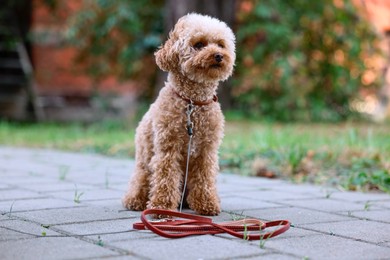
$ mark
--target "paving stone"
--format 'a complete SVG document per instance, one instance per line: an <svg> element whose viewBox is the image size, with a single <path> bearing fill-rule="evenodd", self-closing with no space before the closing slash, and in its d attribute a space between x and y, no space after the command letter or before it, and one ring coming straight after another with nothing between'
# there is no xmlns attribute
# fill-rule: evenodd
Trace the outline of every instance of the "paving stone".
<svg viewBox="0 0 390 260"><path fill-rule="evenodd" d="M36 192L33 192L20 189L14 189L10 190L0 190L0 201L11 200L16 200L34 198L41 198L45 197L45 196Z"/></svg>
<svg viewBox="0 0 390 260"><path fill-rule="evenodd" d="M80 197L80 201L98 200L107 199L116 199L120 200L124 193L119 191L106 189L92 190L84 190L80 188L77 188L78 195L79 194L83 193ZM75 196L75 190L74 190L69 191L51 192L44 193L49 195L52 197L64 199L73 201Z"/></svg>
<svg viewBox="0 0 390 260"><path fill-rule="evenodd" d="M113 175L106 177L106 176L105 172L96 172L90 169L88 170L75 172L75 171L70 172L66 177L66 180L75 182L83 184L95 185L99 185L103 187L110 184L111 183L128 183L129 179L127 176Z"/></svg>
<svg viewBox="0 0 390 260"><path fill-rule="evenodd" d="M302 260L302 257L301 257L290 255L278 253L272 253L264 255L249 257L244 259L253 260L257 259L266 260L276 260L274 259L281 260L291 260L298 259Z"/></svg>
<svg viewBox="0 0 390 260"><path fill-rule="evenodd" d="M389 240L389 235L387 232L383 232L383 230L390 230L390 224L380 223L371 221L359 220L344 222L337 222L330 224L325 223L321 224L306 224L301 227L307 228L311 230L320 231L327 233L331 233L337 236L341 236L363 241L378 243L385 242Z"/></svg>
<svg viewBox="0 0 390 260"><path fill-rule="evenodd" d="M37 198L39 199L28 199L12 201L0 201L0 211L5 212L9 212L12 206L12 212L16 212L34 210L52 209L57 208L78 207L82 205L78 204L74 203L74 202L51 198L41 198L43 199Z"/></svg>
<svg viewBox="0 0 390 260"><path fill-rule="evenodd" d="M309 200L303 200L283 201L279 203L283 204L298 207L317 210L321 211L336 212L359 210L363 210L364 209L364 205L362 204L351 202L332 200L334 199L311 199ZM378 207L373 206L372 209L378 209Z"/></svg>
<svg viewBox="0 0 390 260"><path fill-rule="evenodd" d="M119 255L119 254L103 247L85 242L75 238L63 237L48 238L42 237L44 238L39 238L0 242L0 259L8 260L9 259L24 259L28 260L32 259L59 259L92 258Z"/></svg>
<svg viewBox="0 0 390 260"><path fill-rule="evenodd" d="M333 192L337 191L337 190L331 187L310 185L306 184L296 184L286 183L283 185L279 185L274 187L274 190L279 191L281 191L291 193L298 193L303 194L312 195L316 197L325 197Z"/></svg>
<svg viewBox="0 0 390 260"><path fill-rule="evenodd" d="M109 183L108 185L109 189L118 190L123 192L124 193L128 188L128 182L121 182L119 183Z"/></svg>
<svg viewBox="0 0 390 260"><path fill-rule="evenodd" d="M260 190L258 189L260 188L251 186L252 187L245 187L238 185L237 185L230 183L217 183L217 186L218 194L223 195L228 194L228 195L232 193L244 194L249 191L255 191Z"/></svg>
<svg viewBox="0 0 390 260"><path fill-rule="evenodd" d="M101 234L115 233L132 231L132 224L140 221L139 218L132 217L134 218L103 221L93 222L78 224L71 224L67 225L53 226L56 230L65 231L72 234L80 235Z"/></svg>
<svg viewBox="0 0 390 260"><path fill-rule="evenodd" d="M58 170L59 166L57 165L49 165L36 162L32 162L24 159L22 164L19 162L23 161L20 159L16 159L14 160L8 160L4 163L7 165L7 171L5 172L0 173L0 175L11 176L19 176L44 177L42 176L49 177L57 177L59 172ZM57 174L52 174L55 173Z"/></svg>
<svg viewBox="0 0 390 260"><path fill-rule="evenodd" d="M387 201L372 201L372 202L370 201L371 204L375 206L383 208L390 209L390 200L385 200Z"/></svg>
<svg viewBox="0 0 390 260"><path fill-rule="evenodd" d="M54 182L59 179L58 178L53 176L54 177L43 177L34 175L32 176L12 176L4 177L4 182L8 183L7 184L15 186L19 185L40 184L49 184Z"/></svg>
<svg viewBox="0 0 390 260"><path fill-rule="evenodd" d="M390 223L390 210L368 210L366 211L357 211L342 213L343 214L348 215L352 215L352 216L364 219L378 221Z"/></svg>
<svg viewBox="0 0 390 260"><path fill-rule="evenodd" d="M244 210L244 211L252 209L271 208L281 207L280 205L272 203L262 201L258 200L245 198L236 196L230 196L226 197L222 197L221 200L221 204L222 210L227 211L231 211Z"/></svg>
<svg viewBox="0 0 390 260"><path fill-rule="evenodd" d="M30 238L34 237L33 235L23 234L22 233L11 230L4 228L1 227L1 223L6 222L7 221L3 221L1 222L0 223L0 242L3 241L15 240L19 239Z"/></svg>
<svg viewBox="0 0 390 260"><path fill-rule="evenodd" d="M331 259L359 259L363 260L370 259L387 259L390 254L390 248L386 247L383 247L354 240L341 238L340 237L324 235L320 235L316 236L311 236L276 240L270 239L265 243L265 248L272 249L300 256L302 260L305 256L309 259L322 259L326 260Z"/></svg>
<svg viewBox="0 0 390 260"><path fill-rule="evenodd" d="M272 240L279 239L284 239L292 237L304 237L317 235L322 233L320 233L315 231L306 230L301 228L295 227L290 227L286 232L276 237L272 238ZM233 239L233 236L232 236L228 234L218 234L214 236L221 237L223 237L229 239ZM272 232L272 229L268 229L264 232L262 232L263 234L266 232ZM253 233L254 234L257 232Z"/></svg>
<svg viewBox="0 0 390 260"><path fill-rule="evenodd" d="M129 254L127 255L123 255L107 257L104 257L104 260L139 260L144 258L139 257L141 256Z"/></svg>
<svg viewBox="0 0 390 260"><path fill-rule="evenodd" d="M166 239L146 230L142 231L132 230L132 224L139 221L140 212L128 211L121 206L121 199L127 188L129 178L134 168L134 162L126 159L115 159L97 155L89 155L48 150L0 147L0 211L7 213L14 202L11 214L0 215L0 259L18 259L71 259L90 258L118 259L224 259L302 259L306 257L313 259L387 259L390 254L390 240L388 236L389 225L390 197L386 194L380 194L338 191L332 188L308 185L297 185L284 181L225 174L218 175L218 186L224 212L212 218L214 222L223 222L238 217L241 213L264 220L289 219L295 226L290 228L286 233L265 242L265 248L261 250L259 241L245 241L223 234L212 236L199 236L176 240ZM86 192L81 197L81 203L74 203L74 183L77 183L79 192ZM69 167L65 181L59 181L60 168L64 165ZM49 229L44 229L40 224L50 225ZM194 214L192 210L187 209L183 212ZM43 229L48 237L41 237ZM103 246L96 246L99 240ZM358 220L358 218L367 219L371 221ZM368 237L363 235L377 233ZM369 206L366 211L367 201Z"/></svg>
<svg viewBox="0 0 390 260"><path fill-rule="evenodd" d="M1 166L6 165L6 163L0 161L0 177L2 178L2 182L5 182L3 181L7 179L5 178L16 177L22 177L26 176L26 171L14 170L7 168Z"/></svg>
<svg viewBox="0 0 390 260"><path fill-rule="evenodd" d="M153 238L141 239L126 241L115 242L110 244L125 250L136 253L142 256L153 259L181 259L200 259L223 258L227 258L231 259L238 258L244 258L247 256L259 255L266 252L266 251L248 244L239 242L241 240L229 240L213 236L206 235L202 236L188 237L179 239Z"/></svg>
<svg viewBox="0 0 390 260"><path fill-rule="evenodd" d="M47 236L58 236L62 235L50 229L50 227L44 226L42 226L38 224L27 221L17 220L19 219L12 219L14 220L4 221L0 222L0 227L7 228L16 232L18 232L21 234L25 234L29 236L43 236L41 232L45 232Z"/></svg>
<svg viewBox="0 0 390 260"><path fill-rule="evenodd" d="M0 221L10 220L9 219L11 218L7 215L9 214L0 214Z"/></svg>
<svg viewBox="0 0 390 260"><path fill-rule="evenodd" d="M218 174L217 181L220 184L233 184L237 186L246 187L267 188L273 187L282 186L287 184L287 182L280 180L263 178L253 177L242 176L226 173Z"/></svg>
<svg viewBox="0 0 390 260"><path fill-rule="evenodd" d="M12 186L9 185L4 183L0 183L0 190L11 189Z"/></svg>
<svg viewBox="0 0 390 260"><path fill-rule="evenodd" d="M56 209L46 210L16 213L12 215L23 218L38 222L42 224L52 225L59 224L65 224L83 222L94 221L99 220L118 219L127 217L127 214L120 213L107 210L90 207L74 207L76 208Z"/></svg>
<svg viewBox="0 0 390 260"><path fill-rule="evenodd" d="M102 242L111 246L113 242L126 241L130 243L131 243L130 240L135 240L147 238L147 239L154 238L158 237L159 236L150 231L146 230L130 230L130 231L118 233L100 234L99 236ZM95 235L85 236L87 237L96 240L98 235L93 234Z"/></svg>
<svg viewBox="0 0 390 260"><path fill-rule="evenodd" d="M264 209L256 210L249 210L245 211L245 215L251 216L257 218L269 221L279 219L285 219L289 220L293 224L298 225L312 223L332 222L345 220L346 222L350 219L346 216L342 216L334 214L312 210L299 208L289 207L285 208Z"/></svg>
<svg viewBox="0 0 390 260"><path fill-rule="evenodd" d="M99 200L95 200L87 201L83 204L93 206L95 207L107 209L116 212L124 212L122 213L126 215L125 216L131 217L135 216L139 217L140 216L140 212L134 211L130 211L123 207L122 204L121 199L119 198L114 198L116 199Z"/></svg>
<svg viewBox="0 0 390 260"><path fill-rule="evenodd" d="M58 180L52 182L36 183L18 183L18 187L20 188L24 188L31 191L41 192L45 192L56 191L56 192L63 191L70 191L74 192L76 189L81 190L90 190L95 188L94 186L90 185L81 184L70 182Z"/></svg>
<svg viewBox="0 0 390 260"><path fill-rule="evenodd" d="M333 199L343 200L347 201L358 202L363 202L381 200L388 200L390 203L390 196L389 194L381 193L365 193L355 192L339 191L330 194L330 197Z"/></svg>
<svg viewBox="0 0 390 260"><path fill-rule="evenodd" d="M257 191L235 192L229 193L229 195L234 195L242 197L247 198L265 201L278 201L303 199L314 198L317 196L313 195L309 195L301 193L294 193L275 190L257 190Z"/></svg>

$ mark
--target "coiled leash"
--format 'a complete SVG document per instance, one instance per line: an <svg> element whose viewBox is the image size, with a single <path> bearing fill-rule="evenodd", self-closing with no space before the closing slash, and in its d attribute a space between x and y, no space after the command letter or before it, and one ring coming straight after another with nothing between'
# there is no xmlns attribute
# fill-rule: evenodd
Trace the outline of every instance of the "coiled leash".
<svg viewBox="0 0 390 260"><path fill-rule="evenodd" d="M220 223L214 223L211 218L194 215L190 214L182 213L182 207L184 199L188 176L189 164L193 134L193 123L191 120L191 115L194 111L195 105L207 105L218 100L215 95L210 102L195 103L190 99L185 98L176 93L179 97L188 102L186 113L187 117L186 129L189 136L185 177L180 204L179 212L175 211L158 209L148 209L143 211L141 215L141 222L133 224L133 228L137 230L149 230L161 236L168 238L180 238L195 235L215 234L226 233L239 238L249 240L258 240L271 238L283 233L288 230L290 226L290 222L286 220L279 220L266 222L256 219L246 219ZM149 220L146 215L163 216L168 217L160 220ZM269 227L280 227L268 233L260 233ZM252 234L255 230L259 234ZM171 217L176 217L181 219L174 219Z"/></svg>
<svg viewBox="0 0 390 260"><path fill-rule="evenodd" d="M212 222L211 218L189 214L169 210L153 209L147 209L141 213L141 222L133 224L133 228L137 230L149 230L163 237L170 238L181 238L194 235L217 234L226 233L238 238L249 240L263 240L274 237L283 233L288 230L290 226L290 222L286 220L279 220L266 222L256 219L246 219L234 221L218 223ZM147 215L164 215L168 217L175 217L181 219L173 219L169 218L155 221L147 219ZM280 227L272 231L265 233L260 232L272 227ZM259 233L257 234L253 234L253 230Z"/></svg>

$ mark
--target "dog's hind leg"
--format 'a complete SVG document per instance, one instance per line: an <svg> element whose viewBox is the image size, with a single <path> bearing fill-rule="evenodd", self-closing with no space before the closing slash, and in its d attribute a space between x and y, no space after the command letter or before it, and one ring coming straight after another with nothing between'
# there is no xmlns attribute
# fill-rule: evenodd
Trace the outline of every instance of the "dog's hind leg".
<svg viewBox="0 0 390 260"><path fill-rule="evenodd" d="M149 182L150 174L143 163L137 162L135 173L134 175L129 183L129 188L127 192L122 200L123 206L127 208L127 209L140 211L146 209L148 199L149 191Z"/></svg>
<svg viewBox="0 0 390 260"><path fill-rule="evenodd" d="M149 165L151 159L153 155L153 151L152 134L144 129L148 128L147 127L147 121L145 124L141 124L137 130L136 139L136 144L138 144L136 152L136 166L134 174L130 182L129 183L129 187L127 192L122 200L123 206L127 208L127 209L140 211L146 209L148 198L149 200L150 183L150 179L152 175Z"/></svg>

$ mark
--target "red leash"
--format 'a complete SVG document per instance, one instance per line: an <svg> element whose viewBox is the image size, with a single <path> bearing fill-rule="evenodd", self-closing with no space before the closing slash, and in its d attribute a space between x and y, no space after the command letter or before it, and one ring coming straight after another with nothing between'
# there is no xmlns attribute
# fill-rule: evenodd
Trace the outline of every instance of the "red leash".
<svg viewBox="0 0 390 260"><path fill-rule="evenodd" d="M279 220L268 222L263 222L257 219L246 219L235 221L219 223L219 224L212 222L211 218L188 214L175 211L156 209L147 209L141 213L141 222L133 224L133 228L139 230L149 230L161 236L168 238L180 238L195 235L215 234L226 233L239 238L249 240L254 240L267 239L281 234L288 230L290 226L290 222L286 220ZM168 219L153 221L147 219L146 215L165 215L171 217L177 217L181 219ZM259 232L271 227L279 227L279 228L271 232L260 234L250 234L254 231Z"/></svg>

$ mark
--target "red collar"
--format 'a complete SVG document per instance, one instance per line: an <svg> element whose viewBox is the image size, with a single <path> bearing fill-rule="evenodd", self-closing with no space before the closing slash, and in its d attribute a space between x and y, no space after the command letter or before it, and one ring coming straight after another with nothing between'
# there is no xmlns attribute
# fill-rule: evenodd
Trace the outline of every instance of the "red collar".
<svg viewBox="0 0 390 260"><path fill-rule="evenodd" d="M198 101L192 100L181 95L174 90L173 91L178 97L187 102L197 106L203 106L211 104L213 102L218 102L218 97L215 95L213 95L213 98L209 100L203 101Z"/></svg>

